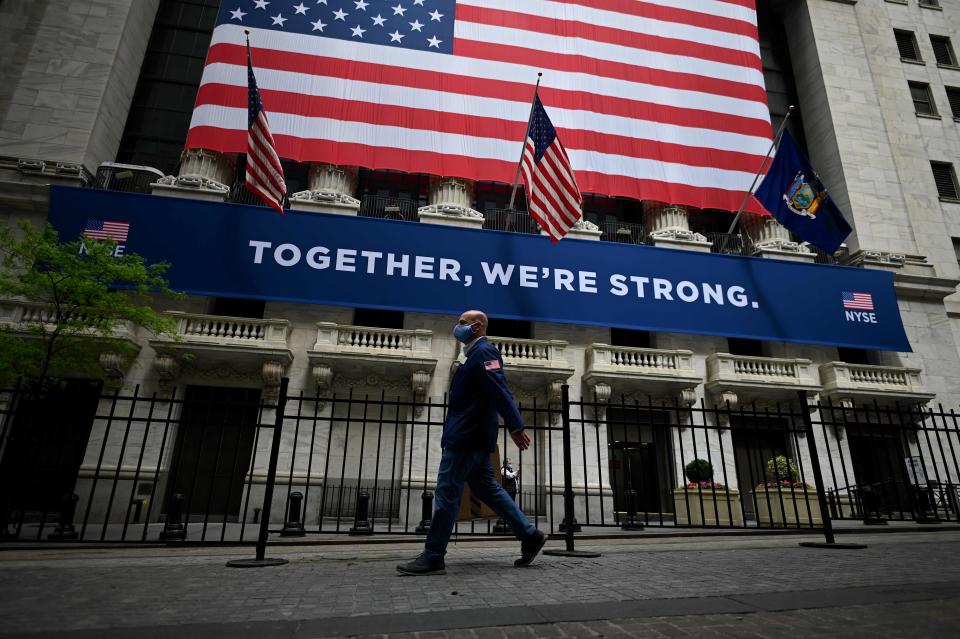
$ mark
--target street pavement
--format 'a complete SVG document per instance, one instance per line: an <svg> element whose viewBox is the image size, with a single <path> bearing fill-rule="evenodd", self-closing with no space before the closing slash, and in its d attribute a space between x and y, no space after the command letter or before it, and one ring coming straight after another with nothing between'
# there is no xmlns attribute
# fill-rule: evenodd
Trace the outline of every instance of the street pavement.
<svg viewBox="0 0 960 639"><path fill-rule="evenodd" d="M804 549L797 542L823 539L812 535L582 539L576 548L602 553L595 559L540 556L530 568L513 568L519 544L491 539L450 544L446 576L398 577L394 566L417 555L419 546L407 543L271 546L267 555L287 558L290 564L271 568L239 569L225 567L226 560L253 556L251 548L83 548L26 550L7 547L0 551L0 639L58 637L65 639L271 637L298 639L342 636L511 638L516 637L955 637L960 632L960 531L843 535L839 541L868 543L866 550ZM550 540L547 547L562 548L562 542Z"/></svg>

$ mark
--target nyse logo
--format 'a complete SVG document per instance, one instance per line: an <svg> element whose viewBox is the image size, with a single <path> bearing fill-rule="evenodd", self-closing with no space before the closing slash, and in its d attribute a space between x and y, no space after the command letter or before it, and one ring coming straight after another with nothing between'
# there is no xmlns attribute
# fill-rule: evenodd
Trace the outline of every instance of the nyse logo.
<svg viewBox="0 0 960 639"><path fill-rule="evenodd" d="M851 322L877 324L878 322L875 312L853 311L847 310L845 314L846 321Z"/></svg>
<svg viewBox="0 0 960 639"><path fill-rule="evenodd" d="M864 292L852 292L844 291L842 294L842 300L846 321L850 322L878 324L872 294Z"/></svg>
<svg viewBox="0 0 960 639"><path fill-rule="evenodd" d="M130 224L125 222L99 220L95 219L88 219L82 235L83 239L102 240L111 240L117 243L113 252L114 257L124 256L125 244L128 238L130 230ZM87 253L86 245L81 242L80 255Z"/></svg>

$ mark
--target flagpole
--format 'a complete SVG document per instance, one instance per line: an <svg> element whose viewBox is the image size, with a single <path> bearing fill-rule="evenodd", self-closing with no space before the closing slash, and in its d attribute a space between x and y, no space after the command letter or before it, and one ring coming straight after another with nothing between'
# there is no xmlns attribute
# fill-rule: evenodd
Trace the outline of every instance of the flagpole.
<svg viewBox="0 0 960 639"><path fill-rule="evenodd" d="M539 86L543 73L538 71L538 76L532 101L526 129L522 145L521 154L513 182L512 190L510 200L508 206L508 210L513 210L516 192L518 185L520 174L522 169L523 157L525 150L526 140L529 136L529 131L532 118L534 111Z"/></svg>
<svg viewBox="0 0 960 639"><path fill-rule="evenodd" d="M796 108L794 105L790 105L784 118L758 171L754 177L753 181L749 189L745 193L743 200L724 238L719 251L722 253L726 245L728 237L732 234L740 218L749 199L753 193L755 187L762 174L773 151L778 145L784 131L787 122L790 116Z"/></svg>

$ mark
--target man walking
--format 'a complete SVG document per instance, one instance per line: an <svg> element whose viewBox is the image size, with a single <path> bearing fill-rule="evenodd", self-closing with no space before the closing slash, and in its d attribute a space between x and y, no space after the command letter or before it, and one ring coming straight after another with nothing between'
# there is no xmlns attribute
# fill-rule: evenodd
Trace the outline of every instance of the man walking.
<svg viewBox="0 0 960 639"><path fill-rule="evenodd" d="M464 483L468 483L473 494L491 507L512 530L521 543L521 557L514 562L515 567L529 565L545 544L546 535L534 527L499 483L494 479L490 455L495 449L499 429L497 414L502 416L514 442L521 451L529 448L530 440L524 430L524 423L506 383L500 351L486 339L488 320L483 311L471 310L462 314L453 330L454 337L463 344L466 360L457 370L452 380L449 395L449 407L441 441L443 452L438 473L433 517L423 553L416 560L396 566L400 573L410 575L445 574L444 554L458 514Z"/></svg>

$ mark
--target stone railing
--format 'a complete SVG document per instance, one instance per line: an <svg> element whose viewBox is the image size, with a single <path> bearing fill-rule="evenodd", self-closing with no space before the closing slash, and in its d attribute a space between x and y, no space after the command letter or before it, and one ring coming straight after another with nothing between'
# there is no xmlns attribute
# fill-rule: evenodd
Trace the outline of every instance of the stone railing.
<svg viewBox="0 0 960 639"><path fill-rule="evenodd" d="M792 358L779 358L735 355L723 353L715 353L707 357L707 372L708 382L734 382L760 384L810 386L816 383L812 375L812 362L806 359Z"/></svg>
<svg viewBox="0 0 960 639"><path fill-rule="evenodd" d="M879 393L925 394L920 370L912 368L851 364L840 362L832 362L819 366L825 394L830 395L847 391L859 391Z"/></svg>
<svg viewBox="0 0 960 639"><path fill-rule="evenodd" d="M264 319L242 318L185 313L177 311L171 311L166 314L177 321L176 335L185 343L229 344L240 345L249 345L258 347L286 349L289 324L287 320L279 319Z"/></svg>
<svg viewBox="0 0 960 639"><path fill-rule="evenodd" d="M613 346L602 344L592 344L587 348L586 355L587 369L595 371L654 372L661 374L678 374L688 375L693 373L692 352L685 350L669 350Z"/></svg>
<svg viewBox="0 0 960 639"><path fill-rule="evenodd" d="M500 351L506 365L515 365L536 366L552 368L568 368L565 351L568 345L567 341L553 340L539 340L512 338L506 338L491 336L487 337Z"/></svg>
<svg viewBox="0 0 960 639"><path fill-rule="evenodd" d="M432 331L419 329L415 330L393 329L344 325L327 322L317 322L317 337L313 350L324 351L421 355L430 353L432 348Z"/></svg>
<svg viewBox="0 0 960 639"><path fill-rule="evenodd" d="M31 330L35 331L42 326L49 330L53 330L53 325L57 323L56 311L53 306L30 302L5 300L0 302L0 323L6 324L12 329ZM72 310L63 314L62 321L74 325L78 324L82 325L86 324L91 326L102 323L102 317L85 310ZM111 328L110 337L123 338L132 336L135 332L135 327L133 323L121 320L116 320ZM78 334L72 330L72 334Z"/></svg>

